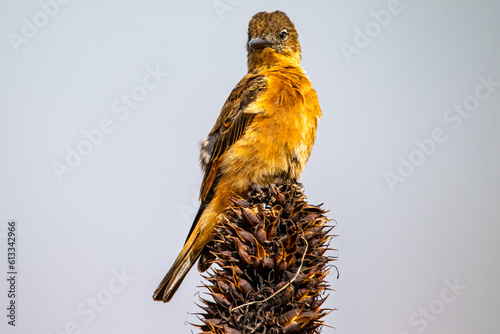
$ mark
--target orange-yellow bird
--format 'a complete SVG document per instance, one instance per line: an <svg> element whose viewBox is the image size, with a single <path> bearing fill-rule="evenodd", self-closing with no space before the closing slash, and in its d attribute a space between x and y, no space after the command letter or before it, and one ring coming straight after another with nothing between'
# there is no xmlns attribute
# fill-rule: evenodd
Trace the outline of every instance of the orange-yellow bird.
<svg viewBox="0 0 500 334"><path fill-rule="evenodd" d="M252 184L265 185L269 183L278 184L288 179L299 179L309 157L314 143L318 121L321 116L321 111L316 93L300 64L301 58L301 50L296 29L286 14L280 11L270 13L262 12L255 14L249 22L247 50L248 54L248 72L233 90L223 106L215 125L201 145L200 158L204 175L200 194L201 204L184 247L167 274L154 293L153 299L169 302L187 273L200 256L212 237L212 231L223 213L230 203L229 198L244 195ZM209 268L210 264L203 255L197 267L202 271Z"/></svg>

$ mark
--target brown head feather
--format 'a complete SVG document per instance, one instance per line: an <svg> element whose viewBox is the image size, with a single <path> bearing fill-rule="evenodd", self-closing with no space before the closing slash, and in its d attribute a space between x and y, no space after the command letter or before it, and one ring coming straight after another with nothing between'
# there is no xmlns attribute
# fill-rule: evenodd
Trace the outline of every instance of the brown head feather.
<svg viewBox="0 0 500 334"><path fill-rule="evenodd" d="M301 54L301 50L297 31L294 25L286 14L280 10L273 12L259 12L253 16L249 23L247 48L248 56L248 68L249 72L253 72L262 68L272 66L278 63L283 64L288 62L300 67Z"/></svg>

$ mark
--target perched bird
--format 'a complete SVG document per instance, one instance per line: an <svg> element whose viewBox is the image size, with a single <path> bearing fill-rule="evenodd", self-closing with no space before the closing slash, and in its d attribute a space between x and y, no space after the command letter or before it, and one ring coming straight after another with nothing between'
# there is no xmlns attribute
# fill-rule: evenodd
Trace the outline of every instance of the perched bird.
<svg viewBox="0 0 500 334"><path fill-rule="evenodd" d="M309 157L315 140L317 125L321 112L317 96L309 80L301 66L301 50L296 29L286 14L280 11L274 12L260 12L254 15L249 23L247 49L248 57L247 62L248 72L235 87L227 99L213 128L206 139L201 144L200 160L204 174L200 194L201 204L183 248L169 271L154 293L153 300L169 302L194 263L200 258L198 269L203 272L211 265L203 250L213 237L212 231L230 203L229 198L235 198L246 193L252 185L279 184L288 179L299 179Z"/></svg>

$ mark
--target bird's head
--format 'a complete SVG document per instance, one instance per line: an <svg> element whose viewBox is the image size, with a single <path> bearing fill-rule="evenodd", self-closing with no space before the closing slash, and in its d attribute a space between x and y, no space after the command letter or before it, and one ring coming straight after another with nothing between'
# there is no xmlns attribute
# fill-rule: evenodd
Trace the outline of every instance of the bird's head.
<svg viewBox="0 0 500 334"><path fill-rule="evenodd" d="M260 68L272 66L278 63L285 65L289 64L300 66L301 54L301 50L298 38L298 34L294 25L285 13L281 11L273 12L260 12L254 15L249 23L247 48L248 56L248 70L251 72Z"/></svg>

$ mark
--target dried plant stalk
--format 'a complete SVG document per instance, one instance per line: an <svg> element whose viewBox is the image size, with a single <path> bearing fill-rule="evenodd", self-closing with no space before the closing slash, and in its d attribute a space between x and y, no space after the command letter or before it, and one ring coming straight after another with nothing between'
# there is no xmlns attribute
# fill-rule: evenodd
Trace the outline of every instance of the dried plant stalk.
<svg viewBox="0 0 500 334"><path fill-rule="evenodd" d="M328 284L325 279L331 268L329 262L337 258L325 254L329 247L331 227L327 226L329 220L324 216L326 212L318 206L308 204L300 184L293 181L287 181L283 185L275 186L254 187L244 199L233 200L233 204L227 211L225 220L217 228L214 239L208 246L214 265L208 273L206 287L211 298L202 299L204 312L199 315L202 325L195 325L205 333L235 334L240 333L267 333L271 334L300 333L319 333L324 324L322 318L331 311L320 307L327 297Z"/></svg>

